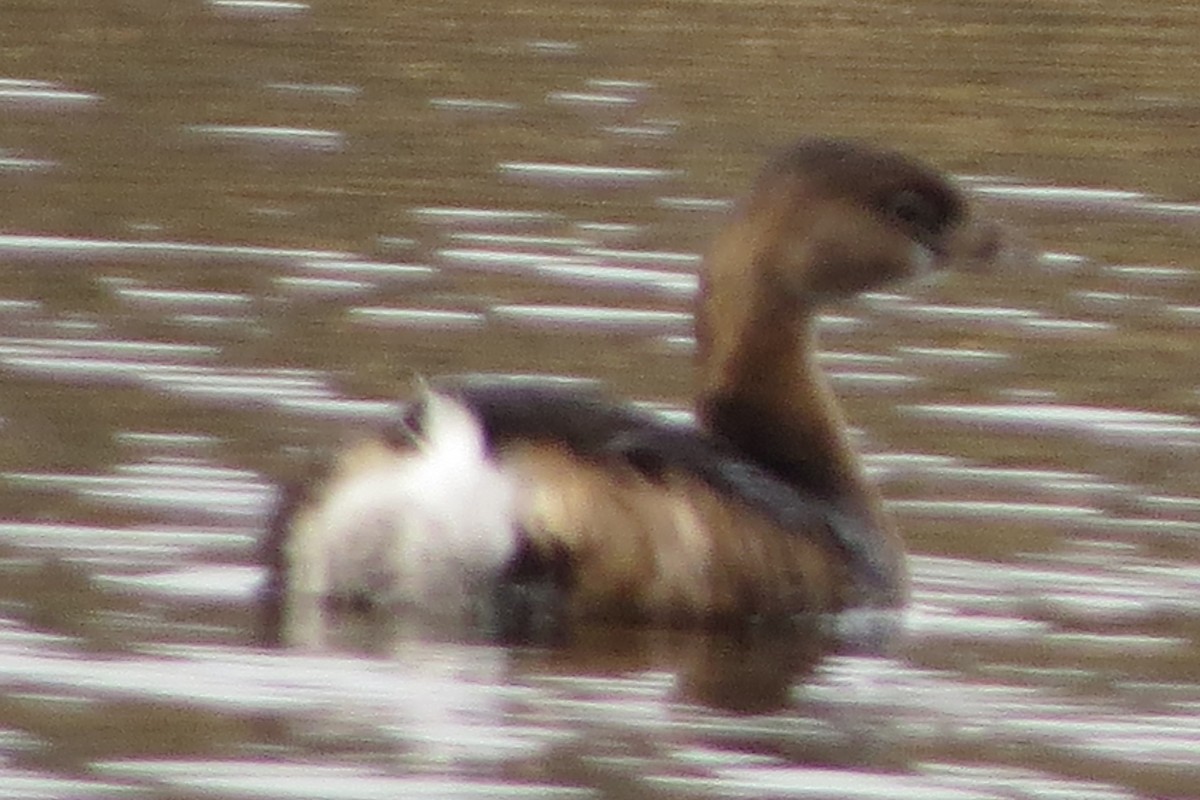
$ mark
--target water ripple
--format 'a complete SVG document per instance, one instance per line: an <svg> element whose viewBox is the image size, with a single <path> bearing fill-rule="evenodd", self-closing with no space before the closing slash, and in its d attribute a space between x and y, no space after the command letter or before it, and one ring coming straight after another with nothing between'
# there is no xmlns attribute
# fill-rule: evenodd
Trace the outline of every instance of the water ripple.
<svg viewBox="0 0 1200 800"><path fill-rule="evenodd" d="M338 260L348 258L347 254L335 252L249 246L204 244L176 242L155 242L108 240L49 236L0 235L0 255L10 261L86 261L91 262L117 260L151 264L172 263L203 263L220 260L234 263L295 264L310 260Z"/></svg>

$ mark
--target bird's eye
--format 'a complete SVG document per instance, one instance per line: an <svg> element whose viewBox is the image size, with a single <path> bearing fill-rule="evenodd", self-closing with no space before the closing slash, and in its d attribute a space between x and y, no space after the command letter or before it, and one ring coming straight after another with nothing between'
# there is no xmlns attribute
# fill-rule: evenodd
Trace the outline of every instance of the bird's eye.
<svg viewBox="0 0 1200 800"><path fill-rule="evenodd" d="M889 194L882 204L885 215L900 225L911 235L919 241L929 244L940 235L950 221L944 205L926 193L910 189L904 189Z"/></svg>

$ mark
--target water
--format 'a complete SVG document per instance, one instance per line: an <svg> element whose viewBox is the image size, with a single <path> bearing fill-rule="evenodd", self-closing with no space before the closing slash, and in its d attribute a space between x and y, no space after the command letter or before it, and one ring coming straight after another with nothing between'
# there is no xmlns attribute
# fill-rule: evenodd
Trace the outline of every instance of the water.
<svg viewBox="0 0 1200 800"><path fill-rule="evenodd" d="M1200 39L1190 6L1166 3L1069 5L1045 0L1011 7L970 2L581 5L216 2L89 9L53 2L7 10L0 95L0 423L0 795L7 797L456 797L1147 798L1200 796L1200 523L1197 307L1196 97L1191 72ZM420 635L401 620L358 620L320 648L276 649L263 644L252 594L261 575L254 554L276 483L351 430L382 418L415 375L485 371L597 383L665 412L686 416L696 260L717 221L772 146L804 133L849 134L888 142L947 166L1041 255L1011 271L869 296L822 319L823 359L913 552L914 602L900 616L847 615L839 629L776 639L596 628L563 648L518 648Z"/></svg>

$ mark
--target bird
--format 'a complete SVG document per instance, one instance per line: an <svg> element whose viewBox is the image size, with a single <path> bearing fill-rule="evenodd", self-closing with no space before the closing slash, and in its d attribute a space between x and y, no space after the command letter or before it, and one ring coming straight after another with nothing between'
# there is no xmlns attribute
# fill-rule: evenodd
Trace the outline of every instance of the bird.
<svg viewBox="0 0 1200 800"><path fill-rule="evenodd" d="M906 154L853 139L816 137L797 140L772 157L718 230L704 258L694 315L696 346L694 421L684 424L591 390L477 375L423 382L387 423L339 448L314 474L285 487L263 542L268 603L285 619L306 608L348 607L463 622L487 631L513 633L598 622L659 626L716 626L758 624L857 608L900 608L910 588L904 544L852 446L846 421L817 359L817 319L829 305L901 282L993 262L1002 246L996 226L981 218L952 178Z"/></svg>

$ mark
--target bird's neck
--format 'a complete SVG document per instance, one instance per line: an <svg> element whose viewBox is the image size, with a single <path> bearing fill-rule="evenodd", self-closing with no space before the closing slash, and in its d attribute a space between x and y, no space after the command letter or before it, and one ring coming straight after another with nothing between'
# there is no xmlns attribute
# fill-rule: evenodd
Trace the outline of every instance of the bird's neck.
<svg viewBox="0 0 1200 800"><path fill-rule="evenodd" d="M866 484L858 458L851 447L842 413L817 362L812 319L795 320L768 307L741 325L727 329L730 319L706 323L708 341L703 350L697 408L701 425L791 485L802 488L836 504L844 500L867 511L873 506L874 494Z"/></svg>
<svg viewBox="0 0 1200 800"><path fill-rule="evenodd" d="M778 258L767 243L778 240L770 231L745 225L729 227L709 255L702 296L696 315L699 364L698 418L705 428L790 485L818 497L871 528L891 530L877 493L866 481L861 463L850 443L845 419L817 361L815 307L805 306L776 283L766 266Z"/></svg>

